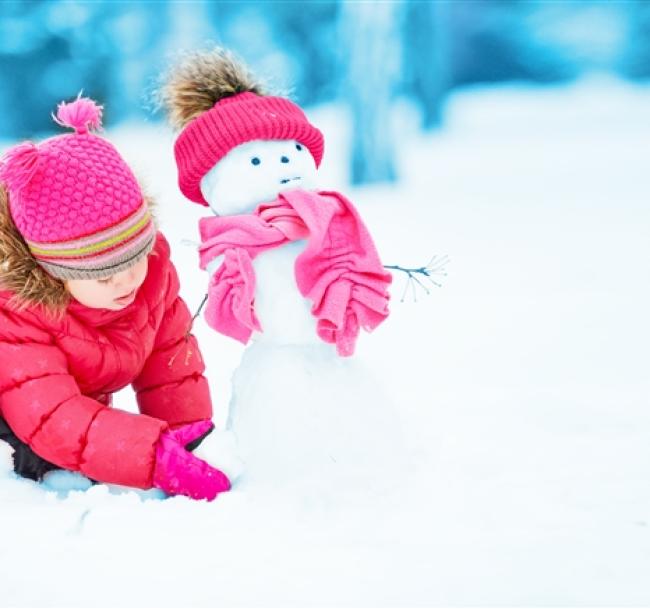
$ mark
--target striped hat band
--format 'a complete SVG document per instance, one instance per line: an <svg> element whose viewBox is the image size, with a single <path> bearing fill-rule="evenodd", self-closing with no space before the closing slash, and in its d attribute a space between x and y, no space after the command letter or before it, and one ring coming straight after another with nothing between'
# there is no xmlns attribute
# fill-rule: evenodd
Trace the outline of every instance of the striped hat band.
<svg viewBox="0 0 650 609"><path fill-rule="evenodd" d="M28 240L27 244L32 254L43 268L51 275L60 279L100 279L109 277L133 265L150 252L154 244L156 229L146 201L143 201L135 212L119 222L100 231L67 241L40 243Z"/></svg>

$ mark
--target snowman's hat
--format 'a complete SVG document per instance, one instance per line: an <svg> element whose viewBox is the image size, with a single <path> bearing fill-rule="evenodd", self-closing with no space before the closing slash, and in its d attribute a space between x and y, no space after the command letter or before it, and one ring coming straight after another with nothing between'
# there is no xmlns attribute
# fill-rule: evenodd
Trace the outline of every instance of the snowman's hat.
<svg viewBox="0 0 650 609"><path fill-rule="evenodd" d="M243 143L255 140L296 140L308 149L318 167L323 156L324 140L322 133L308 121L302 109L287 98L261 95L248 91L222 98L211 108L189 122L177 138L174 149L179 175L179 186L184 195L193 201L208 206L200 188L200 181L211 168L232 149Z"/></svg>

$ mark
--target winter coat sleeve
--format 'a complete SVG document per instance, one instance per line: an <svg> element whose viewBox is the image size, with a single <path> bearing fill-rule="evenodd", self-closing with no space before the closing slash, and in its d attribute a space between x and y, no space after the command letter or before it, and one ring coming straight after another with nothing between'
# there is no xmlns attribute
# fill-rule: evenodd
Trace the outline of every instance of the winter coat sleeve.
<svg viewBox="0 0 650 609"><path fill-rule="evenodd" d="M4 325L0 343L0 413L16 435L41 457L65 469L80 472L94 480L143 488L151 488L155 454L155 447L161 432L168 427L164 422L145 416L112 409L82 394L74 378L68 371L66 357L49 335L33 331L27 339L23 326L14 325L18 331L12 336L12 317L0 313L0 322Z"/></svg>
<svg viewBox="0 0 650 609"><path fill-rule="evenodd" d="M190 333L191 323L191 315L187 306L179 295L179 280L173 264L168 260L168 286L166 291L164 312L154 344L153 350L139 375L132 384L141 413L164 420L174 427L179 425L212 418L212 405L207 380L204 375L205 366L195 337Z"/></svg>

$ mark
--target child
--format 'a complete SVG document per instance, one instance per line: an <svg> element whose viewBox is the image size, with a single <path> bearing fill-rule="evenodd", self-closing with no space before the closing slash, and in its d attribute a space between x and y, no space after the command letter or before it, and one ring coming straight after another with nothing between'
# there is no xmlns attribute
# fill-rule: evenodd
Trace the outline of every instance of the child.
<svg viewBox="0 0 650 609"><path fill-rule="evenodd" d="M49 470L59 468L80 472L92 480L141 488L157 487L167 493L211 500L231 486L226 475L189 453L212 428L212 409L204 366L195 338L190 333L190 313L178 293L180 287L165 238L155 228L148 205L132 172L110 142L88 131L101 126L101 107L83 97L70 104L60 104L55 121L76 131L51 138L37 145L27 141L10 149L0 164L0 436L14 447L14 468L19 475L38 480ZM111 408L111 394L130 384L135 388L140 415Z"/></svg>

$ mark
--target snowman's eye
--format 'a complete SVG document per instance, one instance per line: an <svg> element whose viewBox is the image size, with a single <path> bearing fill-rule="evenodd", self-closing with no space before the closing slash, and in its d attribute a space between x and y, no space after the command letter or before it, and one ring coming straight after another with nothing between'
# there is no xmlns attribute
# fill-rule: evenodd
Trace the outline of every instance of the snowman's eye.
<svg viewBox="0 0 650 609"><path fill-rule="evenodd" d="M261 161L258 157L255 157L251 158L251 163L256 166L260 164L261 162Z"/></svg>
<svg viewBox="0 0 650 609"><path fill-rule="evenodd" d="M298 151L301 151L302 149L302 145L298 144L295 145L295 146Z"/></svg>

